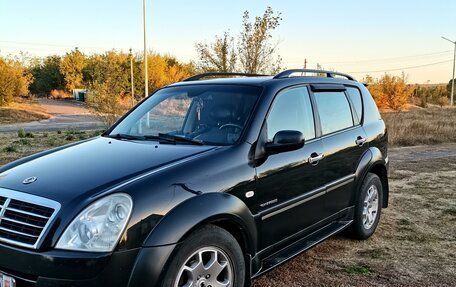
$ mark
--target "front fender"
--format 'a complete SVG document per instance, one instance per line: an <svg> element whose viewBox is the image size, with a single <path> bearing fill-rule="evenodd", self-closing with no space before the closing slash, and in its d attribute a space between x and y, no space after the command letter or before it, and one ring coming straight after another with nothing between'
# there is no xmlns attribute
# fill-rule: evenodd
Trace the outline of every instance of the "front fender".
<svg viewBox="0 0 456 287"><path fill-rule="evenodd" d="M249 248L252 252L256 250L257 236L256 226L253 215L245 204L238 198L232 195L225 193L218 192L216 193L206 193L189 199L180 204L169 212L152 231L149 237L145 242L144 246L148 247L155 246L159 246L179 243L186 234L201 224L214 222L222 220L229 220L238 225L244 232L250 245Z"/></svg>
<svg viewBox="0 0 456 287"><path fill-rule="evenodd" d="M219 221L229 221L241 228L246 238L247 248L250 254L255 254L257 246L257 230L254 218L247 206L238 198L232 195L225 193L218 192L216 193L207 193L193 197L183 202L170 211L158 224L152 231L145 243L137 259L130 281L129 286L143 286L143 282L148 282L148 286L154 286L160 282L169 260L173 256L175 248L182 242L186 235L198 227L205 224L215 223Z"/></svg>

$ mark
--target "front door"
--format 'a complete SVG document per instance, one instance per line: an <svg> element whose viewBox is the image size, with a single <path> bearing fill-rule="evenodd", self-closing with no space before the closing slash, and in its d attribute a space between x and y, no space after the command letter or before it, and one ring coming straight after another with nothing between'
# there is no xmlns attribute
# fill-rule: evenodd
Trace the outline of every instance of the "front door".
<svg viewBox="0 0 456 287"><path fill-rule="evenodd" d="M326 217L324 206L324 183L320 176L324 169L324 161L318 161L319 157L323 151L322 141L316 137L314 119L310 97L307 86L302 86L288 89L277 95L268 115L263 129L266 129L268 141L272 141L275 134L282 130L294 130L302 132L305 138L304 147L298 150L268 156L264 161L256 167L257 173L257 179L255 200L256 205L251 207L253 212L257 214L260 220L261 248L265 248L297 233L316 223Z"/></svg>

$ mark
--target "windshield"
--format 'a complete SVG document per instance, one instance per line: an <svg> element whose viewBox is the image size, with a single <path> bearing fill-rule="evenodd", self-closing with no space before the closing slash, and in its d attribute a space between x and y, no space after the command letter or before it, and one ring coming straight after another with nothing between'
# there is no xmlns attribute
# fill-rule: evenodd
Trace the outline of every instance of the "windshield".
<svg viewBox="0 0 456 287"><path fill-rule="evenodd" d="M216 145L230 145L235 143L240 137L251 114L261 89L257 87L226 85L195 85L193 86L171 87L160 90L145 101L124 119L110 132L109 136L114 137L170 140L181 143L198 143Z"/></svg>

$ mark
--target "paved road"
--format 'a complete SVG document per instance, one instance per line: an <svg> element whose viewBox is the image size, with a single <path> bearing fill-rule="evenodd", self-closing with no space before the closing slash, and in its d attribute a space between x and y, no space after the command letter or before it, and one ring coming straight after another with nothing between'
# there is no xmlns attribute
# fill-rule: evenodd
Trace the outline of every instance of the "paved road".
<svg viewBox="0 0 456 287"><path fill-rule="evenodd" d="M39 99L40 105L52 116L50 119L31 122L29 123L22 123L16 124L0 125L0 132L14 132L22 128L27 131L49 131L69 129L95 129L104 128L104 124L91 114L83 104L75 101L65 100Z"/></svg>

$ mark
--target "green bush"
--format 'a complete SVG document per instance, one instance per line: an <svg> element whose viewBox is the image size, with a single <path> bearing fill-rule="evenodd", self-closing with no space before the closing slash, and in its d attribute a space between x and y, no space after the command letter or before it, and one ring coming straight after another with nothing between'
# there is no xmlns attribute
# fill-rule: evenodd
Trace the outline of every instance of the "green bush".
<svg viewBox="0 0 456 287"><path fill-rule="evenodd" d="M6 146L3 150L4 152L9 153L17 152L17 150L16 146L12 145L8 145L10 146Z"/></svg>
<svg viewBox="0 0 456 287"><path fill-rule="evenodd" d="M17 134L19 138L25 138L25 133L24 128L23 130L22 128L18 130Z"/></svg>
<svg viewBox="0 0 456 287"><path fill-rule="evenodd" d="M346 273L356 275L365 275L370 273L369 267L360 265L353 265L346 267L344 270Z"/></svg>

